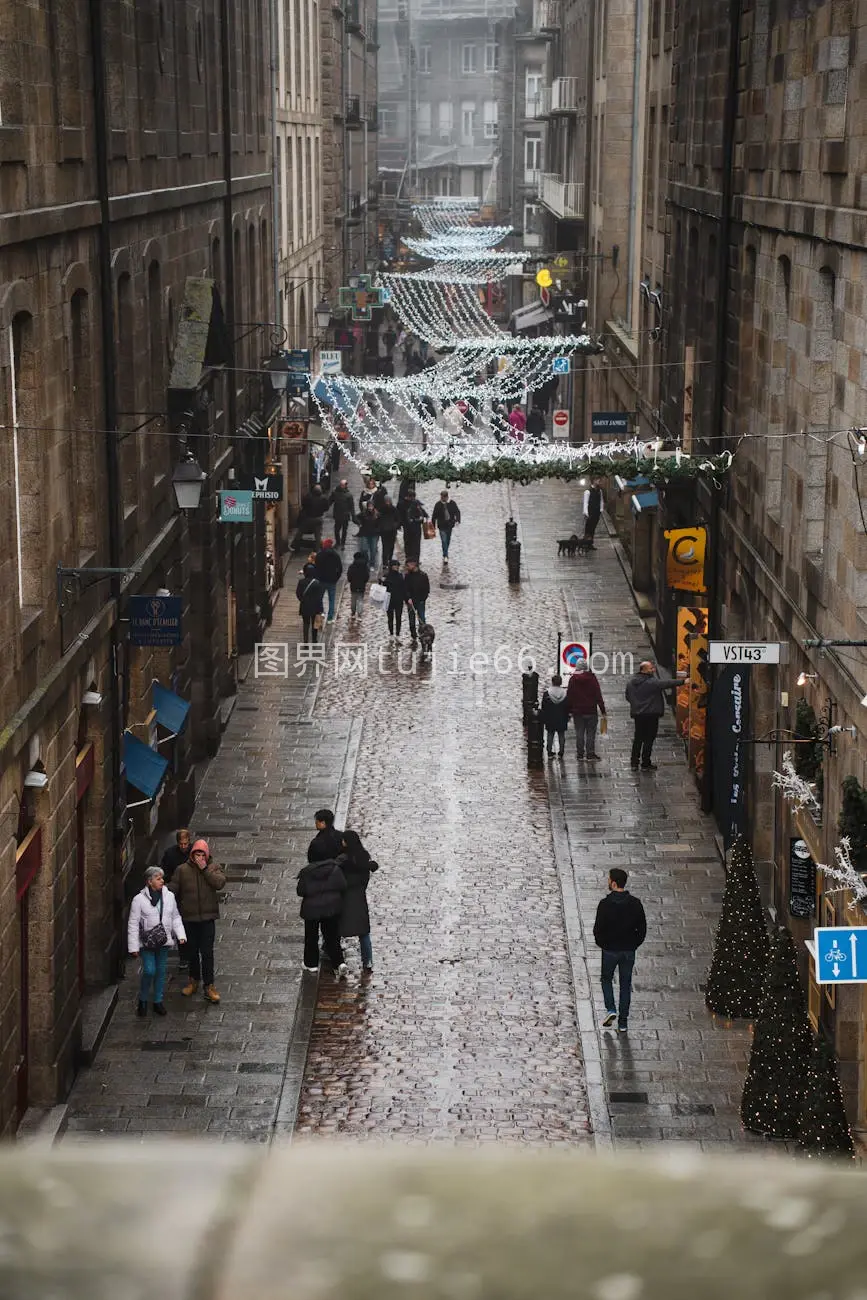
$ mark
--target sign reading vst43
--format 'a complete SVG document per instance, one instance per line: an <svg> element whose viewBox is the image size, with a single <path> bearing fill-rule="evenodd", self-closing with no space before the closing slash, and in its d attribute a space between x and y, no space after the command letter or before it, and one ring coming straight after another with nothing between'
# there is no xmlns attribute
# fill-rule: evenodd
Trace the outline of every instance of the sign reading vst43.
<svg viewBox="0 0 867 1300"><path fill-rule="evenodd" d="M740 665L778 664L782 662L783 643L731 643L719 641L710 641L708 657L710 663Z"/></svg>

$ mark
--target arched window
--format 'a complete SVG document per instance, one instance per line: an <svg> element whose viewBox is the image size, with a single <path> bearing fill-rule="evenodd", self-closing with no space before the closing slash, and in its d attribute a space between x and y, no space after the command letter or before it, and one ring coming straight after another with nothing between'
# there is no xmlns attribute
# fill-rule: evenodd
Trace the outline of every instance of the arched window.
<svg viewBox="0 0 867 1300"><path fill-rule="evenodd" d="M78 557L97 548L97 532L99 476L97 472L93 410L93 382L90 303L87 290L79 289L73 295L70 302L69 374L72 421L74 430L73 443L72 481L76 484L75 503L75 541Z"/></svg>
<svg viewBox="0 0 867 1300"><path fill-rule="evenodd" d="M41 608L44 543L46 521L43 517L41 485L44 471L42 452L45 431L39 426L38 387L33 317L23 310L13 317L10 333L10 371L11 421L13 428L13 460L19 602L22 607Z"/></svg>
<svg viewBox="0 0 867 1300"><path fill-rule="evenodd" d="M308 336L307 311L307 302L305 290L302 286L298 296L298 314L296 332L299 348L306 349Z"/></svg>
<svg viewBox="0 0 867 1300"><path fill-rule="evenodd" d="M767 430L770 435L779 435L785 431L787 410L787 382L790 318L791 266L789 258L784 255L777 259L775 270L773 305L773 338L768 390L768 409ZM783 446L782 438L772 436L767 442L765 500L768 509L776 513L780 511L782 492Z"/></svg>
<svg viewBox="0 0 867 1300"><path fill-rule="evenodd" d="M259 304L259 297L258 272L256 256L256 241L255 226L250 223L247 233L247 276L250 310L249 322L251 326L256 324L260 321ZM254 344L254 349L258 345Z"/></svg>
<svg viewBox="0 0 867 1300"><path fill-rule="evenodd" d="M828 429L832 422L834 372L836 275L829 267L819 269L813 293L810 339L810 401L809 424L814 429ZM827 510L828 444L812 440L807 440L803 511L804 520L803 547L808 555L817 555L824 550Z"/></svg>
<svg viewBox="0 0 867 1300"><path fill-rule="evenodd" d="M756 376L757 361L756 354L755 308L756 297L757 255L754 246L746 246L741 296L743 305L740 322L739 352L740 400L738 413L745 426L751 427L753 423L752 397Z"/></svg>
<svg viewBox="0 0 867 1300"><path fill-rule="evenodd" d="M135 366L133 298L131 274L124 272L117 279L117 323L118 401L121 414L119 422L121 432L120 453L119 457L122 481L122 505L124 512L138 504L138 461L135 443L136 437L128 432L136 422L136 417L132 414L137 408L137 390Z"/></svg>

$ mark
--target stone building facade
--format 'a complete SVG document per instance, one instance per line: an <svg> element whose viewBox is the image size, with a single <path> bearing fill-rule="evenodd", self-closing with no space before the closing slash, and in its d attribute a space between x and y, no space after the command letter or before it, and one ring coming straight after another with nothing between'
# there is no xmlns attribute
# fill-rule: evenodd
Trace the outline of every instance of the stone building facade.
<svg viewBox="0 0 867 1300"><path fill-rule="evenodd" d="M71 0L5 6L16 21L0 62L0 406L5 433L0 443L0 653L6 666L0 686L0 859L0 1132L9 1133L29 1106L49 1105L66 1095L82 1048L82 1012L116 980L124 958L123 911L144 862L157 851L155 832L184 822L194 799L194 762L218 745L224 700L233 691L235 654L255 640L268 612L254 530L217 522L217 493L233 471L261 463L265 417L261 364L268 343L259 323L274 320L268 14L264 0L204 0L110 0L92 7L93 27ZM160 591L182 597L182 640L171 649L131 645L127 598ZM125 735L157 749L171 769L154 800L126 782L133 768L121 769ZM207 474L201 506L187 517L176 509L171 478L185 445ZM154 680L192 705L182 733L174 738L153 713ZM125 569L125 574L91 582L93 568ZM195 329L196 309L204 301L208 330ZM58 584L57 566L86 571ZM242 426L248 435L240 452L232 435Z"/></svg>

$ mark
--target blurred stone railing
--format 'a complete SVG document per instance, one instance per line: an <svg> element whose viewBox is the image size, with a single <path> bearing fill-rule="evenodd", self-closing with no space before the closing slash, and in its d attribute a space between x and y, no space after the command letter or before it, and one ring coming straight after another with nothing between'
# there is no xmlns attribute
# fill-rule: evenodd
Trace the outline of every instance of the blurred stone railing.
<svg viewBox="0 0 867 1300"><path fill-rule="evenodd" d="M7 1148L0 1161L0 1296L5 1300L399 1300L741 1300L859 1300L867 1294L867 1184L863 1175L835 1165L815 1167L787 1159L711 1159L675 1149L657 1158L580 1156L568 1153L294 1145L265 1154L260 1148L114 1142L77 1146L67 1141L61 1149Z"/></svg>

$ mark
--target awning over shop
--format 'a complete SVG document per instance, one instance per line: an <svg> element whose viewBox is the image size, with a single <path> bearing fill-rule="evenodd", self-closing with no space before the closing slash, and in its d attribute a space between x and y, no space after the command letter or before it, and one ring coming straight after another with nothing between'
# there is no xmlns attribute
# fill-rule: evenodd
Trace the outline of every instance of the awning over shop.
<svg viewBox="0 0 867 1300"><path fill-rule="evenodd" d="M659 502L658 492L655 490L644 493L634 493L631 499L631 506L633 511L636 515L640 513L658 508Z"/></svg>
<svg viewBox="0 0 867 1300"><path fill-rule="evenodd" d="M344 415L353 415L359 403L361 395L358 389L351 385L343 383L338 387L327 384L321 377L314 386L313 391L314 396L321 402L332 407Z"/></svg>
<svg viewBox="0 0 867 1300"><path fill-rule="evenodd" d="M123 742L123 757L126 781L150 800L156 797L168 768L168 762L154 750L140 741L129 732L125 732Z"/></svg>
<svg viewBox="0 0 867 1300"><path fill-rule="evenodd" d="M182 730L190 709L190 703L155 680L152 685L152 702L158 723L171 732L177 734Z"/></svg>
<svg viewBox="0 0 867 1300"><path fill-rule="evenodd" d="M553 313L539 301L518 309L512 314L509 327L513 334L539 327L545 324L553 322Z"/></svg>

